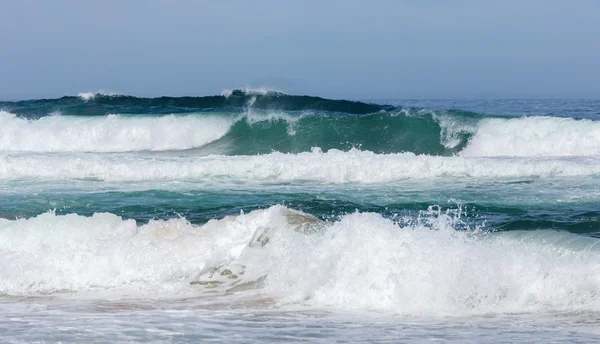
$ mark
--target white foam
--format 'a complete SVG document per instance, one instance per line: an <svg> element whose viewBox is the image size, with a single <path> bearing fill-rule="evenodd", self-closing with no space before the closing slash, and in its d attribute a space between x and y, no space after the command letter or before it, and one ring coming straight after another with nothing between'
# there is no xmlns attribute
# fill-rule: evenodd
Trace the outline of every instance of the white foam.
<svg viewBox="0 0 600 344"><path fill-rule="evenodd" d="M0 110L0 151L63 152L116 152L150 150L152 151L188 149L202 146L221 137L226 134L235 119L212 116L178 116L172 115L157 117L129 117L114 115L99 117L87 117L53 116L43 117L37 120L28 120Z"/></svg>
<svg viewBox="0 0 600 344"><path fill-rule="evenodd" d="M0 294L17 295L34 295L70 291L84 291L113 289L117 288L133 294L147 294L167 292L177 293L189 289L190 283L210 272L212 268L234 261L247 249L255 234L266 230L270 227L294 227L288 224L288 216L296 214L283 207L278 206L262 211L256 211L247 215L213 220L202 226L191 225L184 219L175 219L164 221L152 221L144 225L137 225L134 220L124 220L113 214L99 212L88 218L74 214L59 216L49 212L30 219L6 220L0 218Z"/></svg>
<svg viewBox="0 0 600 344"><path fill-rule="evenodd" d="M281 206L194 226L181 219L154 221L142 226L111 214L99 214L89 217L75 215L59 216L49 213L30 219L0 220L0 293L15 295L34 295L64 291L105 293L110 290L118 295L165 295L171 297L185 293L229 292L259 293L282 303L300 303L311 306L350 309L366 309L407 314L455 315L512 312L571 310L600 310L600 246L597 239L550 231L487 234L479 232L456 232L452 227L455 219L443 212L430 214L426 220L401 227L374 213L357 213L345 216L339 221L327 224Z"/></svg>
<svg viewBox="0 0 600 344"><path fill-rule="evenodd" d="M79 97L86 101L93 99L95 97L96 93L92 92L80 92L79 94L78 92L78 97Z"/></svg>
<svg viewBox="0 0 600 344"><path fill-rule="evenodd" d="M411 153L381 154L353 149L346 152L334 149L324 152L315 148L313 151L296 154L273 153L255 156L227 156L217 155L201 157L189 155L181 156L153 156L133 153L121 154L84 154L78 153L54 155L49 154L15 153L0 154L0 179L44 178L49 179L81 179L86 178L113 181L181 180L242 181L250 182L259 181L277 182L306 181L329 183L384 183L402 180L448 177L501 178L587 176L600 174L600 159L589 157L520 158L484 157L448 157L415 155Z"/></svg>
<svg viewBox="0 0 600 344"><path fill-rule="evenodd" d="M93 100L96 95L101 95L114 96L119 94L120 93L113 92L109 92L102 90L100 90L96 92L82 92L78 93L78 97L82 98L85 101Z"/></svg>
<svg viewBox="0 0 600 344"><path fill-rule="evenodd" d="M475 132L477 128L477 124L473 121L460 120L457 117L445 115L438 115L431 111L425 111L425 113L433 113L433 117L438 123L440 127L440 142L446 149L453 149L463 142L461 137L462 135L471 134Z"/></svg>
<svg viewBox="0 0 600 344"><path fill-rule="evenodd" d="M227 98L232 95L232 93L236 90L240 90L249 95L265 95L269 93L281 93L281 92L273 88L265 87L254 87L246 86L246 87L231 89L224 89L221 93L221 95Z"/></svg>
<svg viewBox="0 0 600 344"><path fill-rule="evenodd" d="M335 223L321 235L307 236L295 233L271 237L269 259L262 260L269 265L268 289L285 302L304 302L321 307L380 310L405 314L456 315L491 313L568 310L600 310L600 253L597 249L598 240L565 233L546 231L472 235L465 232L454 232L443 214L432 227L419 224L400 228L376 213L356 214L347 216Z"/></svg>
<svg viewBox="0 0 600 344"><path fill-rule="evenodd" d="M482 119L479 123L474 135L467 147L459 154L463 156L591 156L600 156L600 122L589 120L579 120L567 118L533 116L520 118L504 119Z"/></svg>

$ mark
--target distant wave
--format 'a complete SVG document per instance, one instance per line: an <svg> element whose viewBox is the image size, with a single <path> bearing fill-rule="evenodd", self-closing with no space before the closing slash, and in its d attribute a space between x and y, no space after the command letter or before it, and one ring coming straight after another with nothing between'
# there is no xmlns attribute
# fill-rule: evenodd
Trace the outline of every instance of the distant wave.
<svg viewBox="0 0 600 344"><path fill-rule="evenodd" d="M460 116L443 118L431 113L413 114L401 111L397 113L382 112L358 116L306 113L264 112L250 111L239 113L219 113L215 112L194 114L153 116L110 115L106 116L65 116L58 114L33 120L26 119L10 113L0 111L0 151L63 152L109 152L183 150L201 147L206 154L242 155L265 154L275 151L296 153L310 150L315 146L324 149L349 149L355 147L380 153L413 152L419 154L448 155L458 152L466 143L473 129L468 119Z"/></svg>
<svg viewBox="0 0 600 344"><path fill-rule="evenodd" d="M326 99L322 97L291 95L269 90L244 90L237 89L224 91L222 95L195 97L191 96L181 97L175 97L165 96L153 98L147 98L107 93L82 93L78 96L67 96L55 99L42 99L0 103L0 108L24 116L39 117L58 110L65 115L107 115L113 113L118 113L117 108L125 108L137 113L148 113L148 109L155 111L149 113L179 112L187 112L202 109L213 109L244 108L250 106L257 109L292 111L313 110L318 111L339 112L351 114L365 114L392 109L392 106L372 104L355 101Z"/></svg>
<svg viewBox="0 0 600 344"><path fill-rule="evenodd" d="M251 95L256 95L279 94L284 94L284 93L271 88L262 87L256 88L247 87L243 88L231 89L226 89L221 92L221 95L227 97L231 96L235 93L243 92L244 94Z"/></svg>
<svg viewBox="0 0 600 344"><path fill-rule="evenodd" d="M82 92L78 93L78 97L79 97L85 101L87 101L91 100L97 96L98 95L111 96L115 96L119 95L118 93L114 92L109 92L102 90L95 92Z"/></svg>

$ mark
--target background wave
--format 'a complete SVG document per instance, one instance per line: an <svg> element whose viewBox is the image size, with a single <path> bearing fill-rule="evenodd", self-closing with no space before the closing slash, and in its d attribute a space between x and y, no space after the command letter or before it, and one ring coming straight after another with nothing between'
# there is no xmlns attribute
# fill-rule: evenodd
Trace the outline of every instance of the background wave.
<svg viewBox="0 0 600 344"><path fill-rule="evenodd" d="M55 99L48 99L28 100L12 102L0 102L0 105L19 115L31 118L42 117L58 111L65 115L99 116L117 113L148 113L149 108L153 114L192 112L200 110L245 108L250 107L258 109L290 111L298 111L309 110L355 114L366 114L396 108L389 105L380 105L348 100L335 100L312 96L306 96L290 95L274 91L262 91L242 90L236 89L220 95L196 97L172 97L166 96L154 98L146 98L124 95L94 93L85 93L78 96L67 96Z"/></svg>
<svg viewBox="0 0 600 344"><path fill-rule="evenodd" d="M92 117L55 115L42 117L38 119L26 119L4 111L0 115L0 151L61 152L108 152L186 150L194 148L203 148L198 153L215 153L227 155L244 155L263 154L273 152L295 153L309 151L314 147L325 149L348 149L356 147L380 153L386 153L410 151L418 154L447 155L458 152L466 143L470 136L467 124L457 124L468 120L464 118L440 118L431 112L414 115L404 112L394 113L384 112L359 116L305 113L273 113L249 111L242 113L212 113L151 116L147 115L113 115Z"/></svg>
<svg viewBox="0 0 600 344"><path fill-rule="evenodd" d="M587 119L579 119L535 116L509 119L489 118L481 119L468 145L460 154L464 156L594 156L600 156L600 122Z"/></svg>
<svg viewBox="0 0 600 344"><path fill-rule="evenodd" d="M457 110L435 111L306 96L296 96L270 91L233 90L220 96L139 98L130 96L93 94L77 97L2 103L0 115L0 151L61 152L93 152L174 151L196 149L195 154L251 155L275 152L290 153L308 152L313 148L347 150L354 148L381 154L408 152L425 155L474 157L527 156L565 157L572 156L600 156L600 122L593 120L545 116L509 117L492 116Z"/></svg>
<svg viewBox="0 0 600 344"><path fill-rule="evenodd" d="M400 225L373 213L353 213L329 224L310 216L278 205L266 209L210 221L202 226L191 225L183 219L150 222L143 226L107 213L85 217L73 214L64 216L47 213L31 219L0 220L0 294L29 295L89 291L104 293L117 289L121 296L202 293L259 292L280 302L289 302L346 309L379 310L404 314L442 314L453 315L537 311L599 310L600 258L598 239L551 231L493 233L454 231L455 219L445 214L433 214L410 225Z"/></svg>

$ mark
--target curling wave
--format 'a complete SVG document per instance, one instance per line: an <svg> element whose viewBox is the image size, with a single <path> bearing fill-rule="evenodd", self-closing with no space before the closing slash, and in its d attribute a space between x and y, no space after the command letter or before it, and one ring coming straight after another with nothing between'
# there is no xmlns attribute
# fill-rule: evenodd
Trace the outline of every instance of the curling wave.
<svg viewBox="0 0 600 344"><path fill-rule="evenodd" d="M263 154L273 152L295 153L309 151L315 146L325 149L347 149L358 147L379 153L412 152L417 154L448 155L458 152L466 143L472 129L466 119L442 117L429 113L414 115L407 112L393 113L386 112L360 116L336 115L309 113L292 113L247 111L242 113L212 113L155 116L147 115L113 115L94 117L56 115L33 119L27 119L2 111L0 115L0 151L61 152L109 152L183 150L198 148L204 152L231 155L244 155Z"/></svg>
<svg viewBox="0 0 600 344"><path fill-rule="evenodd" d="M600 156L600 122L586 119L580 119L533 116L508 119L490 118L481 120L478 125L468 145L460 154L464 156L594 156Z"/></svg>

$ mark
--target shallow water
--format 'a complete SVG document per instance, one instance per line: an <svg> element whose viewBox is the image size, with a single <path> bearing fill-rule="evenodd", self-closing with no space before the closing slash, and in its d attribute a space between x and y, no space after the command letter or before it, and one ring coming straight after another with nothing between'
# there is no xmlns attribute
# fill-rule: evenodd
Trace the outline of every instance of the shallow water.
<svg viewBox="0 0 600 344"><path fill-rule="evenodd" d="M528 342L562 343L566 342L581 343L598 342L600 314L587 312L577 313L518 314L452 318L438 318L395 316L367 313L339 313L328 310L303 310L253 309L245 305L240 309L215 309L208 306L184 300L164 304L159 301L100 302L80 304L51 304L39 300L34 303L25 302L2 312L7 316L0 321L0 334L13 342L36 342L43 338L48 342L210 342L254 343L258 342L375 343L430 342L478 343L485 341L501 343Z"/></svg>

